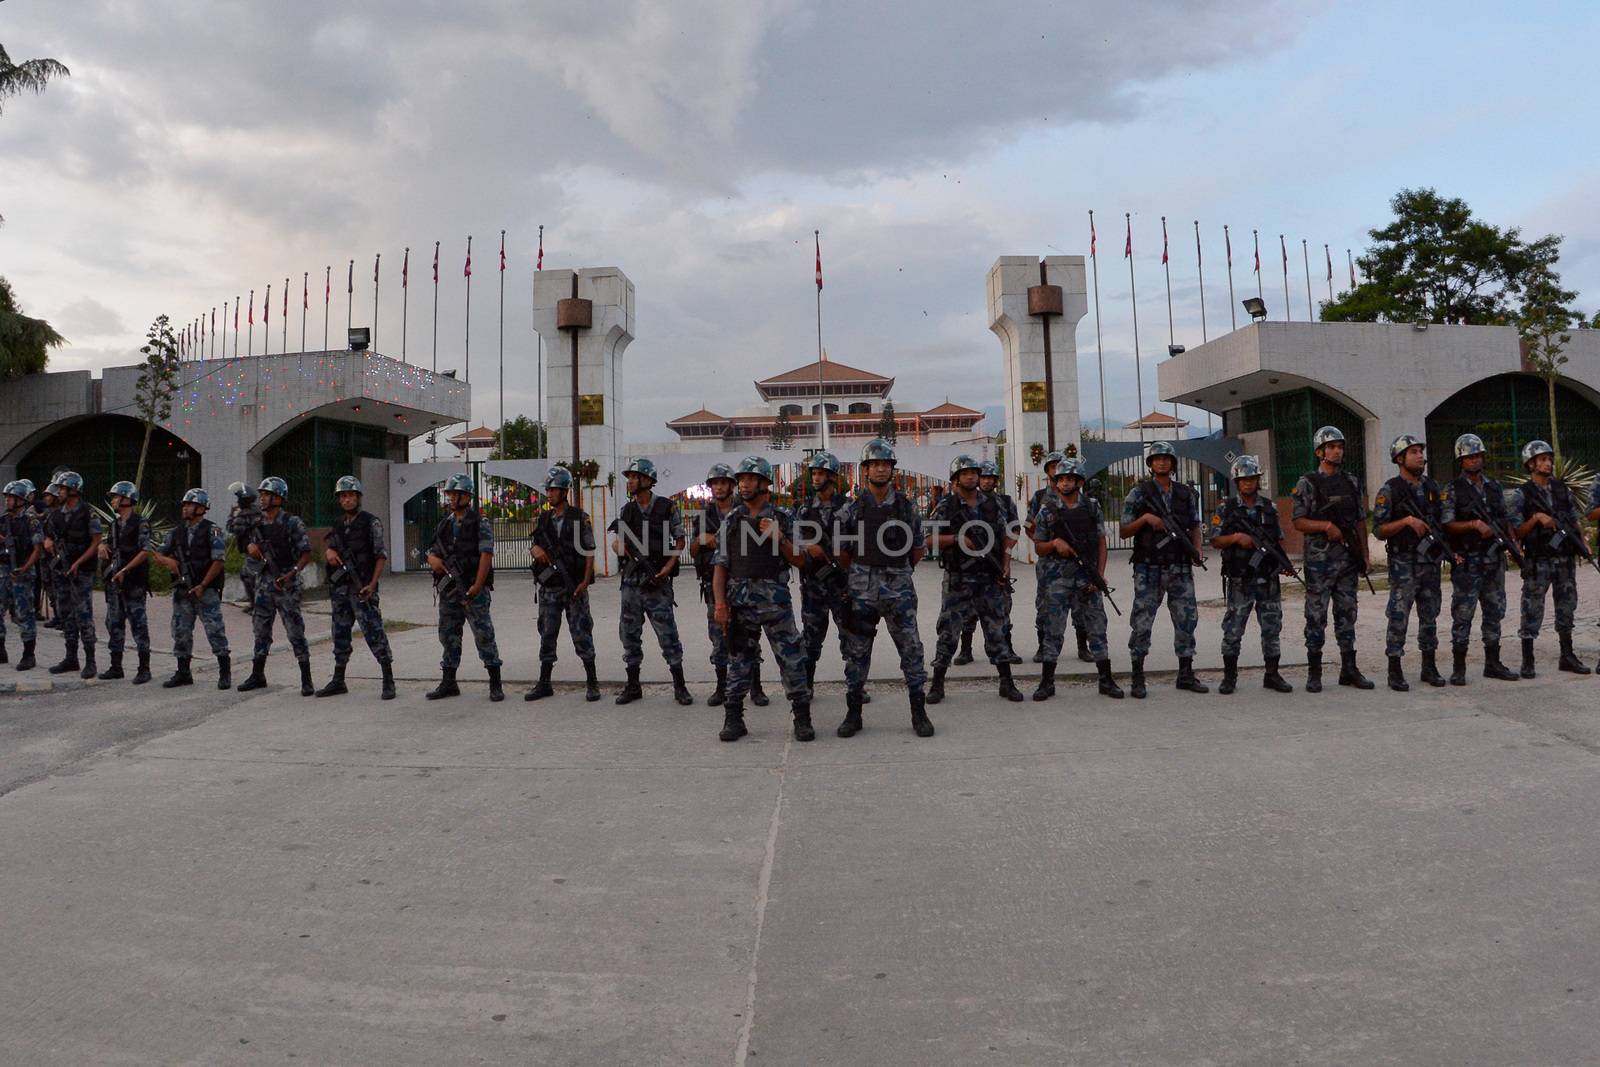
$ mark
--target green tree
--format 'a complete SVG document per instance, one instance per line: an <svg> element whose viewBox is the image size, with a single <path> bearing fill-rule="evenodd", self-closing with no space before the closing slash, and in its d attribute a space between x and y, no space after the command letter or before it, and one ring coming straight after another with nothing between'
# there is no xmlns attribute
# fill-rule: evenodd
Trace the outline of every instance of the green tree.
<svg viewBox="0 0 1600 1067"><path fill-rule="evenodd" d="M897 420L894 407L892 402L886 402L880 416L878 431L878 436L892 443L897 440Z"/></svg>
<svg viewBox="0 0 1600 1067"><path fill-rule="evenodd" d="M1520 334L1526 365L1546 382L1551 445L1556 454L1556 464L1562 462L1556 406L1556 382L1569 358L1562 352L1571 339L1570 331L1576 323L1583 321L1582 314L1570 306L1579 294L1562 286L1560 278L1551 267L1556 257L1552 254L1535 265L1522 280L1522 304L1514 321Z"/></svg>
<svg viewBox="0 0 1600 1067"><path fill-rule="evenodd" d="M787 412L780 412L769 437L769 446L775 450L785 450L791 446L795 435L794 427Z"/></svg>
<svg viewBox="0 0 1600 1067"><path fill-rule="evenodd" d="M41 93L52 78L66 77L71 73L64 65L53 59L45 58L26 60L19 63L12 61L4 46L0 44L0 113L6 100L24 92Z"/></svg>
<svg viewBox="0 0 1600 1067"><path fill-rule="evenodd" d="M146 424L134 483L141 486L150 441L156 424L171 417L172 403L177 391L180 366L177 354L177 344L167 316L163 314L148 328L146 344L139 349L145 358L135 389L135 408Z"/></svg>
<svg viewBox="0 0 1600 1067"><path fill-rule="evenodd" d="M1358 260L1366 280L1322 308L1323 321L1434 322L1444 324L1489 324L1510 322L1515 316L1515 303L1537 266L1554 263L1560 238L1551 235L1528 243L1517 228L1502 229L1474 218L1464 199L1443 197L1433 189L1403 189L1390 200L1395 219L1385 227L1368 231L1374 243Z"/></svg>
<svg viewBox="0 0 1600 1067"><path fill-rule="evenodd" d="M47 366L49 350L67 343L64 338L44 320L32 318L22 313L10 284L4 277L0 277L0 382L14 380L24 376L43 372Z"/></svg>
<svg viewBox="0 0 1600 1067"><path fill-rule="evenodd" d="M546 426L525 415L519 415L502 425L499 445L492 452L489 458L493 460L538 458L546 454L547 437Z"/></svg>

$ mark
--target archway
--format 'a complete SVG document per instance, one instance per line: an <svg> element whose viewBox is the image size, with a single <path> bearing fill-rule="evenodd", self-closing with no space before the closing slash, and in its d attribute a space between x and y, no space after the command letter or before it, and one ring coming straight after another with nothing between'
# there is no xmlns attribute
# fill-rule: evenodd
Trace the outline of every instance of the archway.
<svg viewBox="0 0 1600 1067"><path fill-rule="evenodd" d="M102 414L65 422L32 445L17 462L18 476L32 480L41 489L56 471L70 468L85 478L85 499L97 504L115 481L135 479L146 425L140 420L123 415ZM159 425L151 433L141 488L142 499L155 501L158 515L175 519L183 493L202 482L202 458L197 449Z"/></svg>
<svg viewBox="0 0 1600 1067"><path fill-rule="evenodd" d="M1498 478L1521 473L1520 449L1531 439L1550 439L1548 391L1544 379L1534 374L1508 373L1483 379L1453 394L1427 415L1425 431L1431 470L1435 478L1453 477L1453 443L1460 434L1475 433L1484 440L1487 450L1487 471ZM1564 377L1556 382L1556 417L1562 455L1594 468L1600 461L1600 406L1593 388Z"/></svg>

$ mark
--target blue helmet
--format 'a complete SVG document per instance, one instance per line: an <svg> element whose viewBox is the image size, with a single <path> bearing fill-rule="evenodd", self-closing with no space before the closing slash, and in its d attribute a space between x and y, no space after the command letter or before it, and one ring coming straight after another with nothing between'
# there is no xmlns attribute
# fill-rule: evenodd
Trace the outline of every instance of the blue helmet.
<svg viewBox="0 0 1600 1067"><path fill-rule="evenodd" d="M735 477L733 467L726 463L719 462L713 464L709 469L706 476L706 483L721 479L733 481Z"/></svg>
<svg viewBox="0 0 1600 1067"><path fill-rule="evenodd" d="M765 459L756 455L750 455L741 460L735 472L740 475L753 474L763 479L770 484L773 480L773 470L771 464Z"/></svg>
<svg viewBox="0 0 1600 1067"><path fill-rule="evenodd" d="M450 476L443 488L444 493L457 492L474 493L475 489L471 476L464 473L458 473Z"/></svg>
<svg viewBox="0 0 1600 1067"><path fill-rule="evenodd" d="M1084 463L1081 459L1063 457L1057 464L1052 476L1053 480L1066 476L1076 477L1081 480L1086 480L1085 467Z"/></svg>
<svg viewBox="0 0 1600 1067"><path fill-rule="evenodd" d="M182 503L193 504L209 509L209 496L206 490L199 488L192 488L185 493L182 499Z"/></svg>
<svg viewBox="0 0 1600 1067"><path fill-rule="evenodd" d="M552 489L560 489L569 491L573 488L574 482L571 472L567 468L559 466L552 466L548 472L544 484L544 488L547 492Z"/></svg>
<svg viewBox="0 0 1600 1067"><path fill-rule="evenodd" d="M635 457L624 469L624 474L635 473L647 478L653 483L658 480L656 468L654 464L650 459L642 457Z"/></svg>
<svg viewBox="0 0 1600 1067"><path fill-rule="evenodd" d="M989 477L998 478L1000 475L998 464L992 460L984 460L979 465L979 469L980 477Z"/></svg>
<svg viewBox="0 0 1600 1067"><path fill-rule="evenodd" d="M64 490L81 492L84 483L82 477L77 472L69 471L62 471L55 480L56 484L60 485Z"/></svg>
<svg viewBox="0 0 1600 1067"><path fill-rule="evenodd" d="M1041 464L1042 469L1049 475L1053 465L1059 465L1066 457L1064 453L1058 450L1048 452L1045 456Z"/></svg>
<svg viewBox="0 0 1600 1067"><path fill-rule="evenodd" d="M270 476L263 479L257 488L259 493L272 493L280 497L287 497L289 490L287 482L282 478L275 476Z"/></svg>
<svg viewBox="0 0 1600 1067"><path fill-rule="evenodd" d="M7 484L4 489L4 495L17 497L25 501L31 499L36 490L34 484L26 479L18 479Z"/></svg>
<svg viewBox="0 0 1600 1067"><path fill-rule="evenodd" d="M136 504L139 500L139 491L132 481L123 480L115 483L108 492L108 497L126 496Z"/></svg>
<svg viewBox="0 0 1600 1067"><path fill-rule="evenodd" d="M352 475L346 475L340 477L336 482L334 493L353 492L359 494L364 494L364 488L359 479Z"/></svg>
<svg viewBox="0 0 1600 1067"><path fill-rule="evenodd" d="M892 463L897 463L897 457L894 445L882 437L878 437L867 442L863 447L861 455L861 463L886 460Z"/></svg>
<svg viewBox="0 0 1600 1067"><path fill-rule="evenodd" d="M1166 456L1176 461L1176 454L1172 445L1165 441L1158 440L1151 443L1147 448L1145 460L1148 467L1156 456Z"/></svg>
<svg viewBox="0 0 1600 1067"><path fill-rule="evenodd" d="M968 469L981 470L980 462L967 455L963 454L957 456L950 464L949 473L951 480L957 478L960 473Z"/></svg>
<svg viewBox="0 0 1600 1067"><path fill-rule="evenodd" d="M807 462L808 469L825 469L835 474L839 474L840 464L837 458L832 452L825 450L819 450L811 455Z"/></svg>

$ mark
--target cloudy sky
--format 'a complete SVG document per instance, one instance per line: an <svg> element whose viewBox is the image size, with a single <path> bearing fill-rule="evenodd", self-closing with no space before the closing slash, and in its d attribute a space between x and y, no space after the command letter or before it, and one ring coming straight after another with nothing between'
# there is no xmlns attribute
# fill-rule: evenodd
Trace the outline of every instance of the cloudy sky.
<svg viewBox="0 0 1600 1067"><path fill-rule="evenodd" d="M826 345L834 359L895 375L902 408L952 399L982 408L1001 402L999 347L984 318L984 276L999 254L1087 254L1089 208L1099 220L1108 413L1133 418L1136 382L1121 213L1133 213L1146 408L1167 338L1159 217L1171 225L1177 343L1200 342L1193 220L1201 220L1210 332L1228 324L1221 226L1234 232L1236 289L1253 291L1248 234L1261 230L1268 305L1283 311L1278 233L1289 237L1294 317L1307 317L1299 240L1311 242L1313 291L1326 296L1322 244L1333 248L1336 283L1399 187L1430 185L1467 200L1484 219L1567 236L1561 271L1591 309L1600 302L1600 149L1593 136L1592 48L1600 17L1590 5L1461 3L1332 4L1266 0L871 4L855 0L344 0L162 0L3 0L0 39L14 57L55 56L73 71L41 97L7 101L0 123L0 264L29 312L49 318L72 342L51 361L57 370L128 364L155 314L185 320L272 283L277 320L282 281L335 266L334 324L342 323L344 265L356 259L358 325L370 319L372 257L385 262L380 348L399 355L401 249L412 247L411 359L431 360L428 257L443 242L439 366L461 364L464 238L474 234L473 369L476 419L494 421L495 242L508 230L507 413L535 411L534 338L527 324L536 227L546 225L546 266L619 265L638 286L638 337L628 352L629 439L665 440L664 421L702 405L728 412L755 399L748 381L804 363L815 355L811 230L824 231ZM1093 312L1078 328L1083 411L1099 409Z"/></svg>

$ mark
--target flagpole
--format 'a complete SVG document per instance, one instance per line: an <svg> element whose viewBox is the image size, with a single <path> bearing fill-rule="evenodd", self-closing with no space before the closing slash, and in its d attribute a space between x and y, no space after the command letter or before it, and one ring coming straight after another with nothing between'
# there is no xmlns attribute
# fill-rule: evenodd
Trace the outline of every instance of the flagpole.
<svg viewBox="0 0 1600 1067"><path fill-rule="evenodd" d="M439 290L439 258L440 242L436 241L433 265L433 284L434 290L433 309L432 344L432 372L437 374L438 312ZM431 456L433 460L437 460L437 426L430 436Z"/></svg>
<svg viewBox="0 0 1600 1067"><path fill-rule="evenodd" d="M403 300L402 333L402 364L407 362L408 313L409 269L409 247L407 246L404 253L402 276Z"/></svg>
<svg viewBox="0 0 1600 1067"><path fill-rule="evenodd" d="M1316 318L1313 307L1309 274L1309 264L1307 239L1302 238L1303 266L1305 271L1306 289L1308 304L1308 321L1315 322Z"/></svg>
<svg viewBox="0 0 1600 1067"><path fill-rule="evenodd" d="M1166 296L1169 321L1169 339L1168 358L1172 358L1172 350L1175 346L1175 334L1171 293L1169 243L1165 216L1162 216L1163 246L1162 262L1165 278ZM1174 440L1177 440L1178 403L1174 400L1173 405L1174 428Z"/></svg>
<svg viewBox="0 0 1600 1067"><path fill-rule="evenodd" d="M234 348L233 355L236 360L238 357L237 345L238 337L238 306L240 302L240 298L237 294L234 303Z"/></svg>
<svg viewBox="0 0 1600 1067"><path fill-rule="evenodd" d="M253 356L253 290L251 290L248 317L247 352L247 356Z"/></svg>
<svg viewBox="0 0 1600 1067"><path fill-rule="evenodd" d="M1197 262L1197 270L1199 282L1200 298L1200 306L1203 344L1208 341L1208 336L1205 307L1205 293L1203 275L1203 258L1201 246L1200 230L1198 220L1194 220L1194 225L1196 240Z"/></svg>
<svg viewBox="0 0 1600 1067"><path fill-rule="evenodd" d="M377 253L375 257L374 278L374 310L370 341L370 350L375 354L378 350L378 320L381 253Z"/></svg>
<svg viewBox="0 0 1600 1067"><path fill-rule="evenodd" d="M466 284L465 308L464 363L463 380L470 384L470 303L472 283L471 266L471 248L472 238L469 234L467 241L467 251L465 272ZM467 435L463 452L464 459L470 464L470 456L471 438ZM470 423L472 413L469 399L469 408L465 428L469 435L471 430Z"/></svg>
<svg viewBox="0 0 1600 1067"><path fill-rule="evenodd" d="M1089 210L1091 225L1091 258L1096 327L1097 363L1099 386L1100 429L1103 440L1107 429L1105 398L1105 387L1101 314L1098 296L1098 265L1093 211Z"/></svg>
<svg viewBox="0 0 1600 1067"><path fill-rule="evenodd" d="M350 259L347 270L347 332L353 325L353 270L354 260Z"/></svg>
<svg viewBox="0 0 1600 1067"><path fill-rule="evenodd" d="M503 437L504 423L504 306L505 280L505 231L501 230L501 249L499 279L499 336L498 340L499 376L499 421L496 447L503 460L505 458Z"/></svg>
<svg viewBox="0 0 1600 1067"><path fill-rule="evenodd" d="M1325 251L1325 258L1327 266L1327 275L1326 279L1328 287L1329 297L1329 304L1333 302L1334 298L1332 282L1332 275L1331 252L1329 246L1325 243L1324 247Z"/></svg>
<svg viewBox="0 0 1600 1067"><path fill-rule="evenodd" d="M1351 281L1352 291L1356 286L1356 278L1353 263L1352 251L1347 247L1347 265L1349 269L1349 274Z"/></svg>
<svg viewBox="0 0 1600 1067"><path fill-rule="evenodd" d="M1252 231L1254 246L1254 271L1256 275L1258 286L1258 299L1264 303L1264 296L1262 276L1259 253L1259 231L1253 228Z"/></svg>
<svg viewBox="0 0 1600 1067"><path fill-rule="evenodd" d="M1228 304L1230 315L1230 330L1237 330L1236 311L1236 302L1233 280L1231 254L1231 236L1229 232L1229 226L1224 224L1226 261L1229 297Z"/></svg>
<svg viewBox="0 0 1600 1067"><path fill-rule="evenodd" d="M282 330L282 351L286 354L287 348L287 318L288 286L291 279L286 277L283 290L283 300L282 317L283 321Z"/></svg>
<svg viewBox="0 0 1600 1067"><path fill-rule="evenodd" d="M816 251L816 309L818 352L818 370L819 400L818 409L819 447L824 449L828 448L828 419L825 400L824 353L822 338L821 294L823 286L820 261L820 230L814 230L814 243Z"/></svg>
<svg viewBox="0 0 1600 1067"><path fill-rule="evenodd" d="M216 347L216 309L214 305L211 309L211 328L209 353L208 358L214 358Z"/></svg>
<svg viewBox="0 0 1600 1067"><path fill-rule="evenodd" d="M1131 213L1124 213L1127 227L1126 256L1128 262L1130 277L1130 294L1133 316L1133 332L1136 370L1136 400L1138 407L1137 424L1141 451L1144 445L1143 409L1142 394L1142 374L1138 328L1135 276L1132 252L1131 229Z"/></svg>
<svg viewBox="0 0 1600 1067"><path fill-rule="evenodd" d="M537 351L536 356L536 395L538 426L538 444L537 455L541 458L546 458L547 448L546 436L543 418L542 391L542 334L538 333L535 325ZM544 225L539 226L538 251L536 262L536 273L542 270L543 249L542 244Z"/></svg>
<svg viewBox="0 0 1600 1067"><path fill-rule="evenodd" d="M1280 234L1280 246L1286 308L1286 321L1292 321L1292 311L1290 303L1290 295L1288 283L1288 264L1285 240L1285 235Z"/></svg>
<svg viewBox="0 0 1600 1067"><path fill-rule="evenodd" d="M264 338L263 355L270 354L270 314L271 288L269 283L266 288L263 305L263 334Z"/></svg>
<svg viewBox="0 0 1600 1067"><path fill-rule="evenodd" d="M324 324L324 339L323 350L328 351L329 311L331 300L331 265L327 265L325 269L325 301Z"/></svg>

